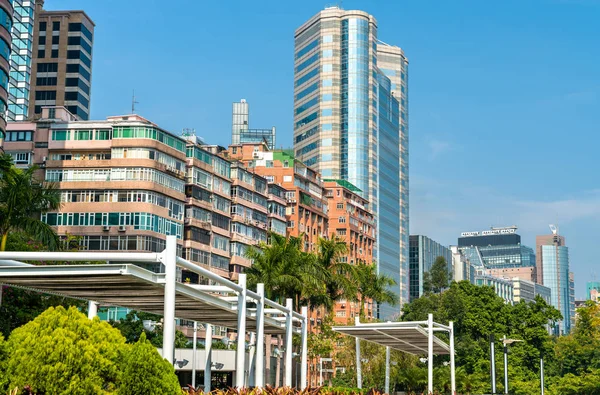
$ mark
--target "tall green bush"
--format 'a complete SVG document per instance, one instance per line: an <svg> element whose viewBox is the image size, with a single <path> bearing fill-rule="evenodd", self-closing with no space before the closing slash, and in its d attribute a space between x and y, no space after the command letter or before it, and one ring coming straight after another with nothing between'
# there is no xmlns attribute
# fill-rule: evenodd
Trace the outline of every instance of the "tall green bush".
<svg viewBox="0 0 600 395"><path fill-rule="evenodd" d="M120 387L118 394L127 395L162 395L181 394L182 391L172 365L162 358L154 346L147 339L143 331L139 340L133 346L125 362L125 366Z"/></svg>
<svg viewBox="0 0 600 395"><path fill-rule="evenodd" d="M97 319L90 320L73 306L67 310L60 306L50 308L30 322L12 332L6 344L7 355L5 376L11 389L17 387L22 388L29 384L34 393L84 395L110 393L116 389L119 381L119 371L129 347L125 344L125 340L119 331L108 324Z"/></svg>

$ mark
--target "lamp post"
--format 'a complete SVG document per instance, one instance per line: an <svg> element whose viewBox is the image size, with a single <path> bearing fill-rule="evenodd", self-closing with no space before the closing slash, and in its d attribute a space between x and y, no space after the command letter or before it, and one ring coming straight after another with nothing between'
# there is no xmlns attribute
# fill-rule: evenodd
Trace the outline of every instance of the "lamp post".
<svg viewBox="0 0 600 395"><path fill-rule="evenodd" d="M508 339L507 340L506 335L503 337L503 341L504 363L504 393L506 394L510 393L508 391L508 345L513 344L511 343L520 342L524 340Z"/></svg>

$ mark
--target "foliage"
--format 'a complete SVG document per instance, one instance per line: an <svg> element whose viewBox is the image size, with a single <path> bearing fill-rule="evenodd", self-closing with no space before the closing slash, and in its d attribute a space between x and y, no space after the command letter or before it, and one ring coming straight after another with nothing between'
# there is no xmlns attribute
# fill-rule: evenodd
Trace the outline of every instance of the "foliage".
<svg viewBox="0 0 600 395"><path fill-rule="evenodd" d="M379 303L386 303L392 305L396 305L399 301L397 297L393 292L389 290L389 287L395 285L395 281L389 277L377 273L375 265L369 265L364 263L360 263L354 267L354 277L357 283L357 293L355 298L359 300L360 312L361 316L364 315L365 302L369 299Z"/></svg>
<svg viewBox="0 0 600 395"><path fill-rule="evenodd" d="M181 394L181 389L179 385L178 379L171 364L161 357L155 347L146 338L145 333L142 333L139 340L133 345L124 362L124 369L118 394L129 395L146 395Z"/></svg>
<svg viewBox="0 0 600 395"><path fill-rule="evenodd" d="M125 338L127 343L137 343L143 335L154 347L162 348L163 338L162 324L160 326L161 316L149 313L134 311L130 311L123 320L109 322L112 326L120 330L122 334ZM188 344L188 339L181 331L177 330L175 336L175 348L187 348ZM158 323L152 331L145 328L142 322L146 320L153 321Z"/></svg>
<svg viewBox="0 0 600 395"><path fill-rule="evenodd" d="M7 239L10 231L22 231L47 246L51 250L56 250L59 245L59 239L55 232L50 226L39 219L39 214L60 208L60 193L54 185L40 182L34 176L39 167L33 166L26 169L15 168L12 164L12 158L7 154L0 154L0 233L1 237L0 246L1 251L6 250Z"/></svg>
<svg viewBox="0 0 600 395"><path fill-rule="evenodd" d="M448 264L446 260L443 256L438 256L435 260L430 270L424 273L423 280L423 288L425 293L431 292L435 293L439 293L443 290L447 288L449 283L449 279Z"/></svg>
<svg viewBox="0 0 600 395"><path fill-rule="evenodd" d="M12 332L6 344L8 357L6 361L6 376L11 388L29 385L35 393L104 394L116 389L119 379L120 367L128 348L122 335L108 324L97 319L91 320L72 306L67 310L60 306L55 308L51 307L32 321Z"/></svg>

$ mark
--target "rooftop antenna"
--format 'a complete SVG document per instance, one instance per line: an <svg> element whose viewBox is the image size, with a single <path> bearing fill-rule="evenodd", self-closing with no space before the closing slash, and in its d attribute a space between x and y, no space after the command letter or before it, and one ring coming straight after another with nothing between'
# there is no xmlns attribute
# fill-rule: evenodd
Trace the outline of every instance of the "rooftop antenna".
<svg viewBox="0 0 600 395"><path fill-rule="evenodd" d="M551 230L553 235L557 235L558 233L558 226L553 224L550 224L549 226Z"/></svg>
<svg viewBox="0 0 600 395"><path fill-rule="evenodd" d="M135 100L135 90L133 90L132 99L132 105L131 110L133 115L135 112L135 104L139 104L139 102Z"/></svg>

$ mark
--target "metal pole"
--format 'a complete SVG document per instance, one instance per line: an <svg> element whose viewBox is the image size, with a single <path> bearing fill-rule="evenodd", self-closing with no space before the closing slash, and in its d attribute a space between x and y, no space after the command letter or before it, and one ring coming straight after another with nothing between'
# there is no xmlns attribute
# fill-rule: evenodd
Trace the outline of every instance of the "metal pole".
<svg viewBox="0 0 600 395"><path fill-rule="evenodd" d="M428 394L433 394L433 332L433 314L428 314Z"/></svg>
<svg viewBox="0 0 600 395"><path fill-rule="evenodd" d="M544 369L543 356L540 356L540 375L541 391L541 395L544 395Z"/></svg>
<svg viewBox="0 0 600 395"><path fill-rule="evenodd" d="M303 305L301 312L303 317L301 333L301 340L302 346L301 355L300 378L300 389L303 390L307 387L307 369L308 359L307 352L308 320L308 307Z"/></svg>
<svg viewBox="0 0 600 395"><path fill-rule="evenodd" d="M193 345L192 366L192 386L195 390L196 386L196 365L197 343L197 323L198 322L194 321L193 328Z"/></svg>
<svg viewBox="0 0 600 395"><path fill-rule="evenodd" d="M250 348L248 353L249 367L248 371L247 382L249 387L254 387L255 385L256 363L255 365L256 351L256 334L251 332L250 337L250 344L249 342Z"/></svg>
<svg viewBox="0 0 600 395"><path fill-rule="evenodd" d="M260 388L264 387L265 356L264 337L264 304L265 300L264 293L264 284L257 284L257 293L261 296L257 302L256 319L257 332L256 349L255 378L255 385Z"/></svg>
<svg viewBox="0 0 600 395"><path fill-rule="evenodd" d="M286 330L285 337L286 335L285 348L285 376L284 387L292 387L292 361L293 345L292 341L293 337L292 326L292 322L293 300L290 298L286 298L286 307L288 311L286 315Z"/></svg>
<svg viewBox="0 0 600 395"><path fill-rule="evenodd" d="M176 267L176 263L177 241L176 236L167 236L166 243L166 248L163 253L162 258L162 262L165 267L164 303L163 326L163 356L172 366L174 355L175 325L175 307Z"/></svg>
<svg viewBox="0 0 600 395"><path fill-rule="evenodd" d="M245 375L245 352L246 316L246 274L240 272L238 283L242 288L238 295L238 318L237 339L236 362L236 377L235 386L242 389L245 385L244 381Z"/></svg>
<svg viewBox="0 0 600 395"><path fill-rule="evenodd" d="M496 381L495 362L495 355L494 340L494 336L492 333L490 336L490 350L491 372L492 395L496 395Z"/></svg>
<svg viewBox="0 0 600 395"><path fill-rule="evenodd" d="M355 338L356 350L356 362L357 384L357 388L362 389L362 374L361 357L360 342L359 338ZM355 326L359 326L360 325L359 316L355 317Z"/></svg>
<svg viewBox="0 0 600 395"><path fill-rule="evenodd" d="M455 358L454 335L454 329L453 322L451 321L449 322L450 332L450 361L451 383L451 395L456 395L456 388L455 365Z"/></svg>
<svg viewBox="0 0 600 395"><path fill-rule="evenodd" d="M504 393L506 394L510 393L508 391L508 347L506 343L506 335L504 335L503 342L504 362Z"/></svg>
<svg viewBox="0 0 600 395"><path fill-rule="evenodd" d="M98 304L97 303L93 301L89 301L88 304L88 319L92 319L97 316L98 306Z"/></svg>
<svg viewBox="0 0 600 395"><path fill-rule="evenodd" d="M390 386L390 347L386 345L386 356L385 377L385 394L390 394L390 390L389 392Z"/></svg>
<svg viewBox="0 0 600 395"><path fill-rule="evenodd" d="M211 381L212 359L212 324L205 324L205 358L204 381L204 393L206 394L211 391Z"/></svg>

